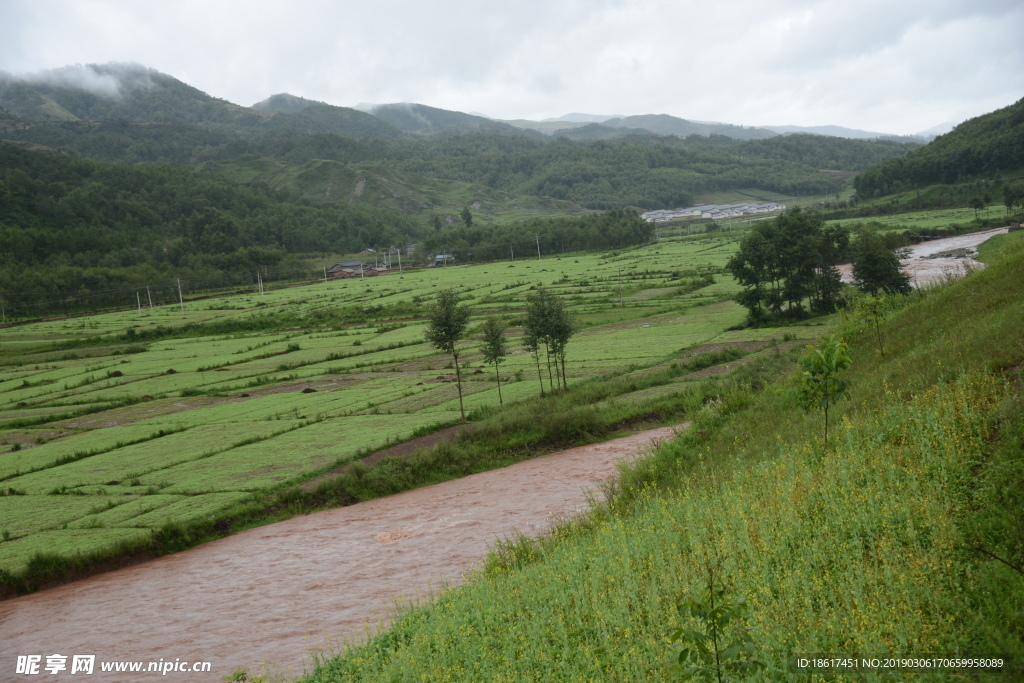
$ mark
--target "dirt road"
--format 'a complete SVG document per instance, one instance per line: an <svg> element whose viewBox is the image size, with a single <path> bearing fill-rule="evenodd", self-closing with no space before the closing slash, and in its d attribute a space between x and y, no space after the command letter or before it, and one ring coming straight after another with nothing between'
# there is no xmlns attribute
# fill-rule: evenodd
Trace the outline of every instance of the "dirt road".
<svg viewBox="0 0 1024 683"><path fill-rule="evenodd" d="M536 535L548 528L554 515L568 515L586 506L585 488L593 488L615 473L616 461L632 458L658 440L674 438L673 428L661 428L600 444L576 448L492 471L344 508L314 514L243 532L181 553L31 595L0 603L0 680L35 680L35 676L15 675L17 655L40 655L40 680L152 681L159 673L101 673L102 663L125 661L176 663L212 662L210 673L168 672L163 681L216 683L239 667L248 671L298 675L310 662L309 651L362 634L367 625L386 617L387 608L396 598L423 595L430 587L455 582L484 556L490 543L517 530ZM94 675L71 674L73 655L95 655ZM65 670L53 676L46 671L47 655L66 655Z"/></svg>

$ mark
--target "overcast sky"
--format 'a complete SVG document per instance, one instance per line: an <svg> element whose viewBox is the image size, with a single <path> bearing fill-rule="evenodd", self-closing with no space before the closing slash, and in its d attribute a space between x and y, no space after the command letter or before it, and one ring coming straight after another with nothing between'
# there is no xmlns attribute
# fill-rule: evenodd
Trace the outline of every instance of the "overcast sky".
<svg viewBox="0 0 1024 683"><path fill-rule="evenodd" d="M379 0L372 2L230 0L0 0L0 70L22 74L79 63L134 62L167 73L216 97L247 106L281 91L346 107L360 103L413 102L507 119L555 117L566 113L623 114L665 113L689 119L748 125L838 125L886 133L911 134L947 122L955 123L1011 104L1024 96L1024 3L1019 0L725 0L586 0L518 0L514 2Z"/></svg>

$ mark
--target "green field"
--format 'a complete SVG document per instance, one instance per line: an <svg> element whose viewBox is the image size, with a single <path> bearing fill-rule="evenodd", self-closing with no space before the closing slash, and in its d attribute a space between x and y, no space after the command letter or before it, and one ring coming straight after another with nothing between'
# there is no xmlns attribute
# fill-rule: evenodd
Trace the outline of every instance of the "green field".
<svg viewBox="0 0 1024 683"><path fill-rule="evenodd" d="M798 366L760 392L741 382L723 385L721 396L693 413L689 431L624 469L610 496L540 539L520 538L499 543L482 569L463 585L437 592L428 603L398 606L389 628L320 659L305 683L372 681L677 681L1010 681L1024 676L1024 541L1020 534L1024 496L1024 402L1021 397L1024 232L996 237L984 252L988 266L958 281L892 301L893 309L878 323L855 308L839 314L829 331L847 340L854 363L841 375L850 381L850 399L833 406L829 445L823 443L821 411L803 412L785 392L798 386ZM973 664L928 664L799 670L795 658L925 657L975 660ZM685 663L704 667L688 673L678 664L681 650L697 653ZM727 616L712 627L711 611Z"/></svg>
<svg viewBox="0 0 1024 683"><path fill-rule="evenodd" d="M742 324L746 311L729 299L738 289L722 269L741 236L737 233L681 237L626 251L429 269L358 280L342 280L189 301L182 308L172 305L16 325L0 331L0 570L18 575L36 552L98 553L146 533L159 533L169 523L191 524L306 481L366 453L458 421L459 407L451 360L423 341L425 309L439 289L457 287L474 312L469 337L460 346L466 408L476 420L499 404L494 368L483 366L477 329L487 315L501 315L509 324L510 355L500 368L506 404L538 396L537 363L518 344L525 295L537 286L547 287L565 299L576 317L578 332L569 345L566 367L570 388L609 377L657 371L702 345L762 341L782 337L777 331L728 329ZM705 377L684 377L664 377L664 386L622 386L623 401L640 403L671 395Z"/></svg>
<svg viewBox="0 0 1024 683"><path fill-rule="evenodd" d="M964 226L973 223L976 217L973 209L967 208L951 208L945 209L925 210L859 219L862 223L868 221L879 223L888 228L895 228L908 229L913 233L915 229L928 228L949 229L956 225ZM1005 207L1001 204L992 204L979 211L977 217L981 219L997 219L1005 214ZM829 224L848 224L857 220L846 219L842 220L828 221Z"/></svg>

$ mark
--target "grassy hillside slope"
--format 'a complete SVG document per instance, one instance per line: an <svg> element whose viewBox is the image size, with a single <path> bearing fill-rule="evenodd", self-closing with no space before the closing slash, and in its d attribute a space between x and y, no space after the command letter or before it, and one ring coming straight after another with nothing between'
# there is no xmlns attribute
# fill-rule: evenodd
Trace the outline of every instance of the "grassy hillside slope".
<svg viewBox="0 0 1024 683"><path fill-rule="evenodd" d="M835 329L851 344L851 399L832 412L834 441L826 452L821 445L821 413L805 414L776 389L757 392L740 382L701 410L688 433L625 471L610 501L539 542L522 539L500 548L472 583L443 593L431 606L409 610L389 629L339 658L326 660L306 681L414 680L596 680L641 681L678 679L672 665L682 647L667 638L676 627L711 635L707 622L680 608L681 599L707 600L708 581L713 582L719 607L746 601L750 613L717 633L726 643L743 628L749 633L749 650L725 661L723 676L740 681L736 664L754 657L765 665L753 680L811 680L790 667L793 655L991 656L1015 659L1017 677L1024 658L1024 545L1020 535L1024 505L1024 403L1020 395L1020 363L1024 357L1023 234L1010 234L988 250L991 266L958 282L902 301L881 323L882 355L871 321L850 313ZM826 674L828 680L985 680L989 673L950 669L916 672L906 669Z"/></svg>

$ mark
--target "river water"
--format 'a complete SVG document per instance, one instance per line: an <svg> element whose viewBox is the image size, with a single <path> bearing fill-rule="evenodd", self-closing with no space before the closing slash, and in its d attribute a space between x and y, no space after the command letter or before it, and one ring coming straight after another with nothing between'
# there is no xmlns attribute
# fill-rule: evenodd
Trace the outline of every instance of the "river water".
<svg viewBox="0 0 1024 683"><path fill-rule="evenodd" d="M616 473L615 462L633 458L659 440L674 438L674 428L662 428L521 462L505 468L346 507L305 516L242 532L180 553L0 603L0 681L37 680L218 682L238 668L279 677L298 675L311 666L311 652L329 652L345 639L359 638L386 617L396 600L421 598L437 587L455 584L483 558L490 544L517 531L536 536L550 527L553 519L586 508L586 489L593 489ZM101 673L102 664L121 661L155 662L163 668L176 666L166 673ZM16 675L17 656L39 655L39 675ZM93 674L71 673L74 655L95 655ZM48 655L63 655L66 669L53 675L46 670ZM179 663L211 662L209 673L183 673Z"/></svg>

